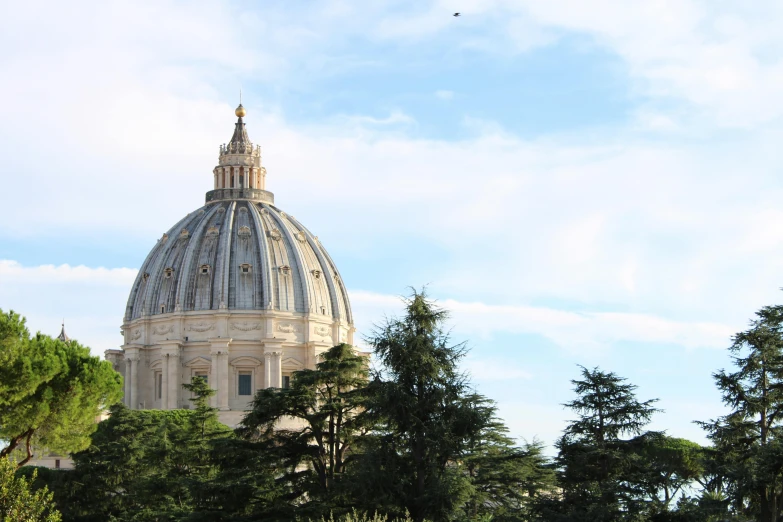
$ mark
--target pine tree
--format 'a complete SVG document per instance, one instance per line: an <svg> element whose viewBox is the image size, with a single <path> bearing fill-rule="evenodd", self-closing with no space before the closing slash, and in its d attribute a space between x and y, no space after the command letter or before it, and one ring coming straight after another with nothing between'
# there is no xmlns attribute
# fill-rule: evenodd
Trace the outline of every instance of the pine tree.
<svg viewBox="0 0 783 522"><path fill-rule="evenodd" d="M562 502L558 509L563 520L606 521L634 520L644 509L640 449L652 434L641 431L657 410L653 406L655 400L640 402L634 397L636 387L615 374L582 368L582 380L572 380L577 398L564 405L577 414L577 418L570 423L556 445L559 451L557 459L559 485L562 489Z"/></svg>
<svg viewBox="0 0 783 522"><path fill-rule="evenodd" d="M452 345L442 327L449 314L428 300L424 292L415 292L406 302L406 315L400 319L391 319L375 330L369 341L381 366L368 388L368 412L376 422L376 430L370 446L364 457L364 470L360 483L364 500L372 507L400 517L406 509L414 521L449 519L469 500L474 491L469 478L459 466L459 460L467 455L471 441L476 441L491 422L491 412L484 406L485 400L471 392L465 376L458 369L458 363L465 353L465 344Z"/></svg>
<svg viewBox="0 0 783 522"><path fill-rule="evenodd" d="M348 344L339 344L323 353L314 370L303 370L293 373L289 389L260 389L254 400L252 409L241 423L238 432L243 439L252 443L272 461L276 461L280 467L278 484L286 490L292 501L298 501L298 514L316 516L341 509L341 479L345 474L361 436L365 431L365 416L363 412L363 398L368 376L368 360Z"/></svg>
<svg viewBox="0 0 783 522"><path fill-rule="evenodd" d="M469 478L474 492L462 508L463 519L473 521L488 516L494 521L529 520L531 504L535 503L541 494L551 494L555 489L555 475L543 453L543 445L537 442L530 443L519 447L508 434L508 429L496 415L495 404L485 398L483 406L489 410L490 422L479 432L478 436L468 442L464 458L460 458L460 465Z"/></svg>
<svg viewBox="0 0 783 522"><path fill-rule="evenodd" d="M701 423L714 445L716 459L725 474L730 499L735 512L765 522L778 521L783 513L783 415L783 306L770 306L758 311L748 330L736 334L729 349L737 371L730 373L722 370L713 375L723 397L723 401L731 410L729 414L709 422Z"/></svg>
<svg viewBox="0 0 783 522"><path fill-rule="evenodd" d="M6 457L20 445L24 446L25 456L16 463L20 466L32 459L34 448L43 448L60 453L70 453L84 449L89 443L90 435L96 428L95 419L103 409L119 401L122 394L122 379L109 363L91 355L90 350L74 341L65 342L40 334L30 337L22 318L13 312L6 314L0 311L0 440L7 442L0 452L0 457Z"/></svg>

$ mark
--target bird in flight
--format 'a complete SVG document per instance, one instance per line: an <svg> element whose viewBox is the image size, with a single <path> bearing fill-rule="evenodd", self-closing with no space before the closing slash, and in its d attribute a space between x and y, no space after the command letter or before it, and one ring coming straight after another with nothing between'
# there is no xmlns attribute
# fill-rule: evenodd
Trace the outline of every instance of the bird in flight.
<svg viewBox="0 0 783 522"><path fill-rule="evenodd" d="M452 15L455 17L457 17L461 16L461 13L460 12L456 12Z"/></svg>

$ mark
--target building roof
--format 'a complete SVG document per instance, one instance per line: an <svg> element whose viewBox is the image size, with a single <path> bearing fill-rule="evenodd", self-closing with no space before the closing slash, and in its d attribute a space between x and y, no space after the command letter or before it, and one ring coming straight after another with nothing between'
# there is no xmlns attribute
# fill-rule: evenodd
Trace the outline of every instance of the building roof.
<svg viewBox="0 0 783 522"><path fill-rule="evenodd" d="M275 206L272 194L258 187L221 188L207 192L207 204L184 217L162 236L144 261L130 293L125 316L126 323L145 316L204 310L264 310L316 314L353 324L347 292L334 263L318 239L298 221ZM221 148L221 168L246 168L256 166L266 172L260 165L260 151L250 141L242 118L246 111L240 106L237 110L238 119L231 142Z"/></svg>

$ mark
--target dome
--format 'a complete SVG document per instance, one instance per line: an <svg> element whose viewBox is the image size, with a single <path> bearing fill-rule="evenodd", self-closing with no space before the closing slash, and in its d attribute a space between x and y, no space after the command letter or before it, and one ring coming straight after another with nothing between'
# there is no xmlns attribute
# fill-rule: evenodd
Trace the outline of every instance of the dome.
<svg viewBox="0 0 783 522"><path fill-rule="evenodd" d="M124 403L131 409L170 409L190 407L191 394L181 386L196 377L204 378L217 393L211 399L223 423L237 425L258 389L286 387L294 371L315 368L321 354L337 343L352 343L355 330L347 292L335 265L318 238L293 217L276 207L273 194L265 189L266 170L261 164L261 148L251 142L244 121L246 110L241 106L234 112L238 117L230 143L220 146L218 164L212 171L213 188L206 193L205 205L193 211L163 234L146 258L130 291L122 327L124 342L120 349L106 350L106 356L125 380Z"/></svg>
<svg viewBox="0 0 783 522"><path fill-rule="evenodd" d="M349 323L353 323L346 291L333 262L317 238L295 219L271 204L249 200L219 200L211 202L188 215L163 235L142 265L130 295L125 318L126 322L144 317L177 312L220 310L269 310L305 314L314 314Z"/></svg>

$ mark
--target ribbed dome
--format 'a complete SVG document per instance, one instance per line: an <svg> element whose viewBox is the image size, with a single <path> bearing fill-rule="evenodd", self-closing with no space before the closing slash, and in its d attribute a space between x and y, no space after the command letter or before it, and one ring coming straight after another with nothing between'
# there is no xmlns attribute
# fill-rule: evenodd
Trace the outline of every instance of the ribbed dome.
<svg viewBox="0 0 783 522"><path fill-rule="evenodd" d="M319 315L349 324L353 322L346 290L333 262L317 238L291 216L268 203L258 201L231 199L211 202L188 215L163 235L144 262L130 294L124 322L129 322L141 317L178 312L215 310L266 310Z"/></svg>

